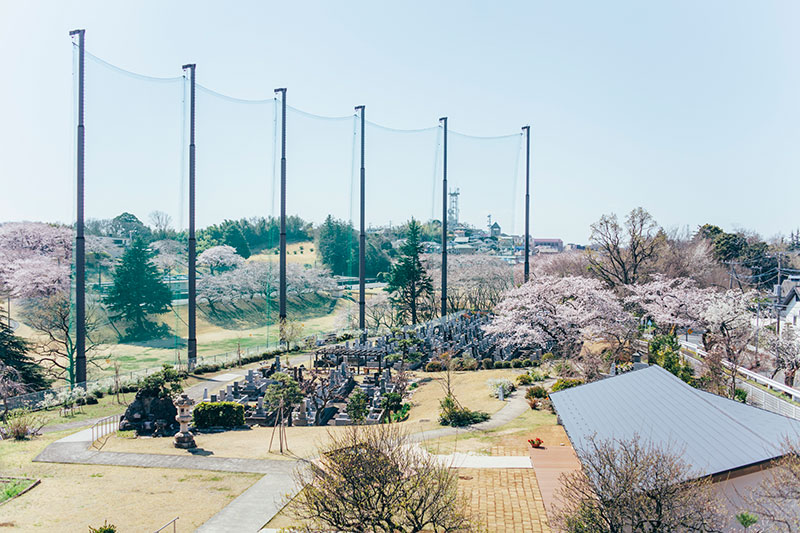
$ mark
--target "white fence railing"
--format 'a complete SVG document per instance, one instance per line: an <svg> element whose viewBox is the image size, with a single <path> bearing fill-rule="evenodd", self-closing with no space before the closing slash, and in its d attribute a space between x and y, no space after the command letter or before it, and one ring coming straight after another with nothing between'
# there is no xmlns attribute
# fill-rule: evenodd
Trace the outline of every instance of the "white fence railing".
<svg viewBox="0 0 800 533"><path fill-rule="evenodd" d="M765 390L755 385L755 383L770 390L786 394L796 401L800 396L800 391L745 368L734 365L727 361L721 363L730 370L735 369L737 373L745 378L737 382L737 387L747 392L747 403L774 413L798 420L800 420L800 407ZM696 355L700 361L708 354L697 345L682 341L681 345L688 351Z"/></svg>
<svg viewBox="0 0 800 533"><path fill-rule="evenodd" d="M730 369L735 369L740 374L744 376L748 379L768 388L772 390L787 394L795 401L800 401L800 390L796 389L740 366L736 366L727 361L723 361L723 365ZM681 345L688 350L695 353L701 358L705 358L707 353L696 344L682 341Z"/></svg>
<svg viewBox="0 0 800 533"><path fill-rule="evenodd" d="M121 416L118 413L98 420L91 428L92 440L92 447L100 439L105 436L116 432L119 426Z"/></svg>

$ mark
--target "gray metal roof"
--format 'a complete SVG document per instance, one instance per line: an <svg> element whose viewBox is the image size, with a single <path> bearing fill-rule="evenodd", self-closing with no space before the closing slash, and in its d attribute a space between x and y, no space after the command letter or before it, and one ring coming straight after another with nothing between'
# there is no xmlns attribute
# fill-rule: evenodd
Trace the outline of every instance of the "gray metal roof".
<svg viewBox="0 0 800 533"><path fill-rule="evenodd" d="M661 367L651 367L550 394L550 398L574 447L579 451L587 439L594 434L599 439L626 440L635 435L680 455L692 468L697 477L725 472L781 456L781 443L788 437L795 439L800 438L800 422L792 419L693 388Z"/></svg>

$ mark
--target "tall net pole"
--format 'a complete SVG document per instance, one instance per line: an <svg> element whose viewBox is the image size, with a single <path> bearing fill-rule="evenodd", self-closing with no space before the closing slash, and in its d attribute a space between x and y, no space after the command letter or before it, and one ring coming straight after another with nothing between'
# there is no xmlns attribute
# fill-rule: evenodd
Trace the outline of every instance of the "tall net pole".
<svg viewBox="0 0 800 533"><path fill-rule="evenodd" d="M365 318L365 290L366 260L365 256L366 250L365 205L365 106L356 106L355 110L360 111L360 223L359 246L359 328L361 332L361 341L365 343L367 336Z"/></svg>
<svg viewBox="0 0 800 533"><path fill-rule="evenodd" d="M195 209L196 193L195 170L195 106L196 84L196 64L188 64L183 66L184 70L188 69L190 73L190 133L189 156L189 209L188 264L188 346L187 363L190 370L195 366L197 355L196 320L196 264Z"/></svg>
<svg viewBox="0 0 800 533"><path fill-rule="evenodd" d="M530 139L530 126L527 125L522 128L526 135L526 182L525 205L525 240L524 251L525 255L524 262L524 282L528 283L530 266L530 230L529 226L530 222Z"/></svg>
<svg viewBox="0 0 800 533"><path fill-rule="evenodd" d="M286 273L286 88L279 88L274 91L281 94L281 166L280 197L280 225L279 258L279 326L281 341L285 340L285 329L287 316L286 307L286 288L287 282Z"/></svg>
<svg viewBox="0 0 800 533"><path fill-rule="evenodd" d="M441 282L441 316L443 320L447 313L447 215L448 190L447 177L447 165L448 131L448 117L443 117L439 119L443 126L443 188L442 211L442 244L441 261L442 265Z"/></svg>
<svg viewBox="0 0 800 533"><path fill-rule="evenodd" d="M84 113L85 45L85 29L70 31L70 36L78 36L79 57L78 70L78 114L77 137L77 209L75 253L76 310L75 369L74 379L77 384L84 387L87 379L85 337L86 339L85 296L85 247L84 224L84 158L85 136Z"/></svg>

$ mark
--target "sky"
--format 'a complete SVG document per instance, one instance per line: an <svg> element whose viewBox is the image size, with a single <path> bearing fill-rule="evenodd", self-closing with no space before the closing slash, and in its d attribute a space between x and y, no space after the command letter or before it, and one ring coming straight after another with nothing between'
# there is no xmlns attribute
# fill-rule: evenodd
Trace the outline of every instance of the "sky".
<svg viewBox="0 0 800 533"><path fill-rule="evenodd" d="M358 154L353 105L365 104L369 121L395 129L423 129L416 133L397 133L370 125L365 135L369 224L400 223L409 215L440 218L441 202L442 131L437 120L447 115L449 129L448 178L461 194L462 219L478 226L490 215L510 231L522 231L524 156L520 126L531 124L531 229L533 236L586 244L591 223L607 212L621 215L641 205L667 228L716 224L728 230L746 228L770 237L799 227L800 169L800 32L796 31L800 5L793 1L639 1L401 2L152 2L0 0L0 220L70 221L74 215L74 137L73 50L68 30L86 28L87 51L124 70L171 80L154 81L126 76L87 60L87 217L107 217L129 209L143 219L156 208L170 213L177 227L186 224L185 89L181 65L196 62L198 84L239 99L264 99L263 103L239 103L198 91L198 224L276 212L276 151L274 87L288 87L287 104L304 112L343 118L323 121L290 109L287 124L288 211L319 222L327 213L356 220ZM479 140L457 134L509 137Z"/></svg>

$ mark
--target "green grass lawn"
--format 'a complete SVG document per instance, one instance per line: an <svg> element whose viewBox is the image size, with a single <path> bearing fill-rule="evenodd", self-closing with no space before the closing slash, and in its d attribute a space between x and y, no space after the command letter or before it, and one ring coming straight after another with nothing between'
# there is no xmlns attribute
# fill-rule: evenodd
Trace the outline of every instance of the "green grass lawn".
<svg viewBox="0 0 800 533"><path fill-rule="evenodd" d="M0 503L1 503L14 497L21 493L35 483L36 480L24 478L0 478Z"/></svg>

